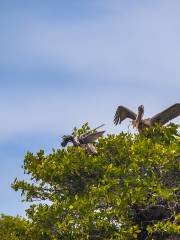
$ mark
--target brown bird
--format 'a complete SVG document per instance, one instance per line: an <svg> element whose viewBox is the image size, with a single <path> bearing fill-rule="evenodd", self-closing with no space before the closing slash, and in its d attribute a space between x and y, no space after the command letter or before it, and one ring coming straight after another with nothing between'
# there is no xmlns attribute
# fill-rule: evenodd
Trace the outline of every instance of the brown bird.
<svg viewBox="0 0 180 240"><path fill-rule="evenodd" d="M180 103L176 103L163 111L150 118L144 119L142 119L144 114L144 106L142 105L141 104L138 108L138 112L137 114L132 111L129 109L123 106L118 106L114 118L114 123L115 125L119 124L124 120L127 118L129 118L133 120L132 122L134 127L135 127L138 129L139 133L143 132L143 129L155 125L156 123L162 125L166 124L169 121L179 116L180 114Z"/></svg>
<svg viewBox="0 0 180 240"><path fill-rule="evenodd" d="M61 146L64 147L70 142L72 143L74 147L78 147L79 146L85 149L86 153L95 154L97 154L97 150L93 144L97 139L103 135L105 131L103 131L97 132L96 130L101 127L105 125L104 124L100 126L92 130L91 130L87 133L81 135L76 139L71 135L66 135L62 137L63 141L61 142Z"/></svg>

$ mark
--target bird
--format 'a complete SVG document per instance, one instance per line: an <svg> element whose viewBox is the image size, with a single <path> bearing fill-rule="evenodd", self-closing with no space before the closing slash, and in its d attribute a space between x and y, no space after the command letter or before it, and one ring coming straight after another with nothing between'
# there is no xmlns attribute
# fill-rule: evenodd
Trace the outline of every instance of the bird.
<svg viewBox="0 0 180 240"><path fill-rule="evenodd" d="M144 110L144 106L142 105L141 104L138 108L138 112L137 114L132 111L129 109L123 106L118 106L114 118L114 123L115 125L119 124L124 120L127 118L129 118L133 120L132 122L133 126L134 127L138 129L139 133L142 133L145 128L148 128L153 126L156 124L164 125L165 124L171 120L179 116L180 114L180 103L177 103L171 106L159 113L150 118L144 119L143 120Z"/></svg>
<svg viewBox="0 0 180 240"><path fill-rule="evenodd" d="M97 154L97 150L94 145L93 143L106 132L104 131L95 131L99 128L103 126L104 126L104 124L100 126L84 134L83 134L76 138L74 136L70 135L64 135L62 138L61 146L64 147L70 142L72 143L74 147L79 147L77 146L84 148L86 153L93 154Z"/></svg>

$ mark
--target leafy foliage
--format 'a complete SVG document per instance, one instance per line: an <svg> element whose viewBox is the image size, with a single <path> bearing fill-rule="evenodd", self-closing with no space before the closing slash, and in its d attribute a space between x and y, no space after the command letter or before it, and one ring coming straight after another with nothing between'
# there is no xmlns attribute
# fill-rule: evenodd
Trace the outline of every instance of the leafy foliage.
<svg viewBox="0 0 180 240"><path fill-rule="evenodd" d="M26 232L27 226L28 224L26 220L19 217L18 216L16 217L1 215L0 220L0 239L3 240L19 240L19 239L23 240L27 239L26 236Z"/></svg>
<svg viewBox="0 0 180 240"><path fill-rule="evenodd" d="M31 182L22 181L16 179L12 185L14 190L20 190L25 201L35 202L27 210L27 214L29 221L26 233L27 239L44 239L48 240L65 239L120 239L124 240L137 239L166 239L171 236L175 238L180 232L179 224L180 222L180 188L180 135L178 132L178 126L172 125L165 127L157 126L147 131L143 134L133 134L121 133L118 135L109 135L105 138L101 138L97 144L98 154L94 156L86 154L82 148L78 147L68 147L64 150L59 149L53 150L51 154L47 155L41 150L35 154L28 152L25 157L24 164L24 171L31 176ZM82 133L89 131L90 127L86 124L80 129L74 129L73 135L76 136Z"/></svg>

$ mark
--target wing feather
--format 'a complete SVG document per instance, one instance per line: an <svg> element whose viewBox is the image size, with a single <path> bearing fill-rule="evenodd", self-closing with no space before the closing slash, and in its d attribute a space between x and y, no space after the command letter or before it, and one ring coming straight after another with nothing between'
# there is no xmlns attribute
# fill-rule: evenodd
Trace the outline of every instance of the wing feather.
<svg viewBox="0 0 180 240"><path fill-rule="evenodd" d="M177 103L173 105L161 112L157 114L151 118L151 124L153 124L157 123L162 124L162 125L175 118L179 116L180 114L180 103Z"/></svg>
<svg viewBox="0 0 180 240"><path fill-rule="evenodd" d="M114 119L114 124L116 125L121 123L124 119L129 118L133 120L135 120L137 115L137 114L132 111L129 109L123 106L118 106L118 107L115 114Z"/></svg>
<svg viewBox="0 0 180 240"><path fill-rule="evenodd" d="M91 143L93 143L95 141L104 134L105 131L99 131L101 132L96 132L85 135L83 135L79 137L79 141L84 144Z"/></svg>

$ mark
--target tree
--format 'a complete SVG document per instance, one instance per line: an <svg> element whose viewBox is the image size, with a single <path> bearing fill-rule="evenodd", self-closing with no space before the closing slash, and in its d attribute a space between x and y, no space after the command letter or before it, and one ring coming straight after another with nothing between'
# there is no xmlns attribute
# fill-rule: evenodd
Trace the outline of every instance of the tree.
<svg viewBox="0 0 180 240"><path fill-rule="evenodd" d="M31 176L31 181L15 180L12 186L15 191L20 190L24 200L33 203L27 211L28 223L26 234L27 239L47 240L66 239L120 239L124 240L137 239L174 239L180 235L180 204L179 200L180 194L180 135L178 131L178 126L172 125L166 127L157 126L148 130L142 134L135 134L121 133L117 135L110 134L105 138L101 138L96 145L98 151L97 155L86 154L82 148L69 146L67 149L53 149L51 154L47 155L41 150L35 154L28 152L25 157L24 164L24 171ZM87 123L80 129L74 129L73 134L76 136L90 129Z"/></svg>
<svg viewBox="0 0 180 240"><path fill-rule="evenodd" d="M0 218L0 239L3 240L26 240L26 232L28 224L28 222L24 219L18 216L16 217L1 215Z"/></svg>

